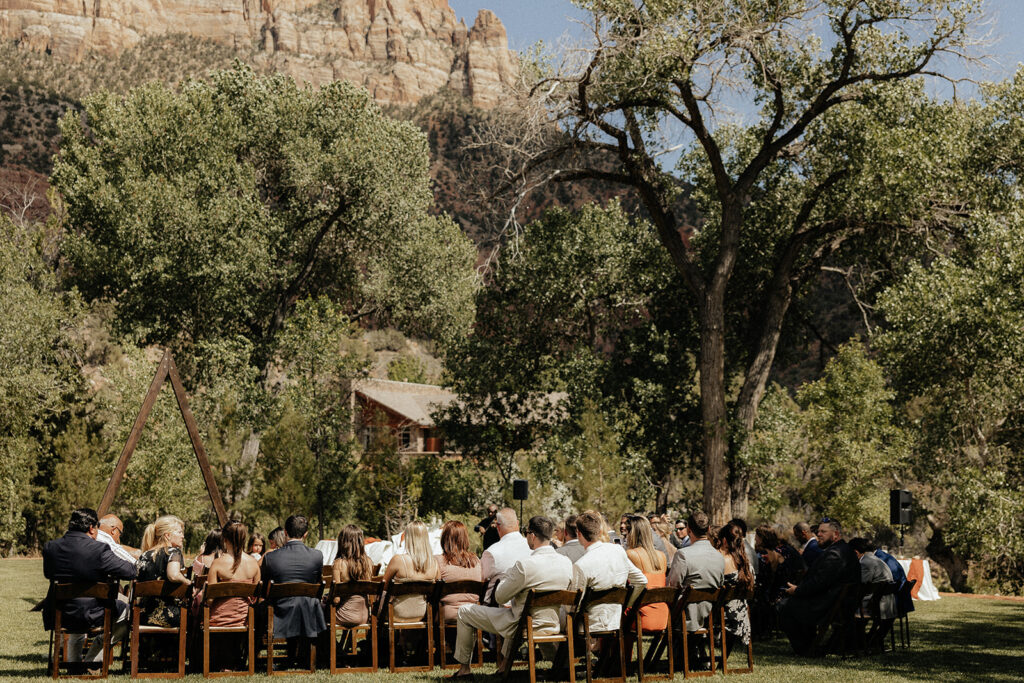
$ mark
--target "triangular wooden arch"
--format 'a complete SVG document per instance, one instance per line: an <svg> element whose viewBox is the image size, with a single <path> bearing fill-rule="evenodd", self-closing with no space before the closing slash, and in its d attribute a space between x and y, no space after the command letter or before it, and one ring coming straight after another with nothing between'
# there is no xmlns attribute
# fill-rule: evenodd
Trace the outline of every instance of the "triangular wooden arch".
<svg viewBox="0 0 1024 683"><path fill-rule="evenodd" d="M125 473L129 460L135 449L141 436L142 429L152 409L165 380L169 378L208 492L219 521L222 526L228 522L227 515L193 416L175 364L169 350L165 350L155 376L144 399L142 406L120 456L97 511L100 517L104 516L112 504Z"/></svg>

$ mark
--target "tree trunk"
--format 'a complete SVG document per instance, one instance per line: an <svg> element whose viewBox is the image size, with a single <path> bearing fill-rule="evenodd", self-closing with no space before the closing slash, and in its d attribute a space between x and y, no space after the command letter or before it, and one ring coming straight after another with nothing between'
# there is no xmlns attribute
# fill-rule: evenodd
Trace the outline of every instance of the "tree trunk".
<svg viewBox="0 0 1024 683"><path fill-rule="evenodd" d="M946 572L953 590L957 592L970 592L967 583L969 565L966 559L962 557L946 544L942 527L930 514L927 521L934 532L926 547L926 551L930 559L940 565Z"/></svg>
<svg viewBox="0 0 1024 683"><path fill-rule="evenodd" d="M708 290L701 309L701 351L699 363L700 379L700 394L703 428L704 466L704 508L714 524L725 524L731 515L730 493L726 463L728 448L728 435L724 380L724 287Z"/></svg>

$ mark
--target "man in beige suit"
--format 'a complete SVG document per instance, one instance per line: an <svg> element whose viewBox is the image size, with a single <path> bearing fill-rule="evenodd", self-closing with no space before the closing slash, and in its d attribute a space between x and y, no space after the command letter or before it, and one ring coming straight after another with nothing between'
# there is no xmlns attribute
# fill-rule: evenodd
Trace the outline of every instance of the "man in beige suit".
<svg viewBox="0 0 1024 683"><path fill-rule="evenodd" d="M512 600L512 608L477 605L463 605L458 611L457 634L454 657L461 665L453 677L469 676L476 629L501 635L504 639L503 657L507 657L529 590L546 591L567 589L573 576L573 565L569 559L557 553L549 543L554 531L554 524L549 518L537 516L531 519L527 527L526 539L532 551L528 557L518 560L496 587L495 598L500 605ZM534 631L540 634L550 634L559 632L559 613L554 607L533 611Z"/></svg>

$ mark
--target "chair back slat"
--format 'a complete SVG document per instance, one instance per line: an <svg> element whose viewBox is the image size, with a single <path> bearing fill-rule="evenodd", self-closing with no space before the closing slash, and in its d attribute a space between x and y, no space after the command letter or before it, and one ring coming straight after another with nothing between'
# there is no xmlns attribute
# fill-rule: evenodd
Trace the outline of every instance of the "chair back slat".
<svg viewBox="0 0 1024 683"><path fill-rule="evenodd" d="M379 598L384 586L381 582L370 580L358 580L360 581L341 582L333 583L330 589L329 598L332 601L336 599L344 600L356 596Z"/></svg>
<svg viewBox="0 0 1024 683"><path fill-rule="evenodd" d="M692 604L704 602L716 602L719 598L723 589L719 589L714 591L707 591L692 589L686 595L685 604Z"/></svg>
<svg viewBox="0 0 1024 683"><path fill-rule="evenodd" d="M55 601L65 601L78 598L94 598L108 601L116 599L118 589L116 583L96 583L77 582L73 583L54 583L52 596Z"/></svg>
<svg viewBox="0 0 1024 683"><path fill-rule="evenodd" d="M675 601L680 589L674 587L659 587L657 588L649 588L644 591L634 604L637 609L653 604L666 603L670 605Z"/></svg>
<svg viewBox="0 0 1024 683"><path fill-rule="evenodd" d="M219 582L206 585L204 597L204 604L216 599L236 597L240 597L244 598L253 597L257 594L258 584L247 582Z"/></svg>
<svg viewBox="0 0 1024 683"><path fill-rule="evenodd" d="M581 605L581 609L585 611L592 607L600 605L612 604L623 605L626 601L631 591L626 588L613 588L604 590L596 591L589 590L585 592Z"/></svg>
<svg viewBox="0 0 1024 683"><path fill-rule="evenodd" d="M308 597L319 598L322 594L324 587L323 582L317 583L304 583L300 582L286 583L275 583L272 581L268 583L266 596L268 600L273 600L292 597Z"/></svg>
<svg viewBox="0 0 1024 683"><path fill-rule="evenodd" d="M394 597L408 595L423 595L428 597L432 596L436 585L436 581L392 581L387 589L390 596Z"/></svg>
<svg viewBox="0 0 1024 683"><path fill-rule="evenodd" d="M531 590L528 594L527 602L524 606L524 613L529 609L536 609L548 607L565 606L570 607L575 605L579 595L578 591L563 590L547 591L537 591Z"/></svg>
<svg viewBox="0 0 1024 683"><path fill-rule="evenodd" d="M322 578L325 582L329 582L333 580L333 565L325 565L322 569Z"/></svg>
<svg viewBox="0 0 1024 683"><path fill-rule="evenodd" d="M152 580L150 581L137 581L133 583L133 595L140 597L156 597L168 600L183 600L188 598L192 588L191 584L186 584L163 580Z"/></svg>

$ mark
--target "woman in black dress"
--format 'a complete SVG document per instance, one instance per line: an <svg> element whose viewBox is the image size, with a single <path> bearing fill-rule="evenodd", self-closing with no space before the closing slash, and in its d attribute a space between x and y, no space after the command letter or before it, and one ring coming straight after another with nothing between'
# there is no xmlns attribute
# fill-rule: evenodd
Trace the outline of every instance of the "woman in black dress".
<svg viewBox="0 0 1024 683"><path fill-rule="evenodd" d="M183 522L177 517L168 515L158 518L152 526L153 536L153 546L142 554L137 562L137 581L163 580L187 584L191 583L183 572L184 562L182 551L184 532ZM180 620L180 607L177 603L165 601L155 597L147 597L140 600L141 623L149 625L160 626L177 627Z"/></svg>

